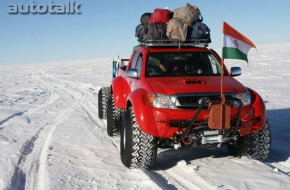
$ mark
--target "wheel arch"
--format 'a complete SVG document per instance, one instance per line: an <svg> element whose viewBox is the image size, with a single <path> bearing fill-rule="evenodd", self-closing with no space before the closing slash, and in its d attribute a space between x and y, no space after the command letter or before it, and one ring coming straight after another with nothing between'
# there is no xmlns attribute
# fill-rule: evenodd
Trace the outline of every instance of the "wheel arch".
<svg viewBox="0 0 290 190"><path fill-rule="evenodd" d="M130 107L134 107L133 108L135 114L136 120L141 130L146 133L153 136L157 137L159 136L157 128L155 123L155 119L153 113L153 107L148 103L147 94L148 94L146 90L140 88L130 93L127 99L126 110Z"/></svg>
<svg viewBox="0 0 290 190"><path fill-rule="evenodd" d="M126 107L126 100L130 92L130 88L126 81L123 77L119 76L118 76L112 80L111 91L113 95L114 99L114 101L116 108L125 109Z"/></svg>
<svg viewBox="0 0 290 190"><path fill-rule="evenodd" d="M266 124L267 116L266 111L266 107L264 102L262 98L257 92L250 88L247 88L249 91L251 95L252 99L252 104L254 112L254 115L255 121L254 121L251 133L254 133L262 129Z"/></svg>

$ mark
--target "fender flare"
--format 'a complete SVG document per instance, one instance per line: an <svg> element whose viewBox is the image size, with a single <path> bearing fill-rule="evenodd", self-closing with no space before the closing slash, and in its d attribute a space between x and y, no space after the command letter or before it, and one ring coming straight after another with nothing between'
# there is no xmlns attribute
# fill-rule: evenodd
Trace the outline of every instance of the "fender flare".
<svg viewBox="0 0 290 190"><path fill-rule="evenodd" d="M155 137L159 137L158 131L156 127L155 120L153 113L153 108L150 104L149 106L148 98L148 94L146 90L139 88L141 89L137 89L134 91L128 96L127 105L128 106L132 105L135 114L136 120L141 130L146 133Z"/></svg>
<svg viewBox="0 0 290 190"><path fill-rule="evenodd" d="M130 87L127 83L127 82L123 77L119 76L116 76L112 81L112 83L111 90L114 96L114 101L116 109L117 108L126 109L126 100L130 91Z"/></svg>
<svg viewBox="0 0 290 190"><path fill-rule="evenodd" d="M265 103L264 102L261 96L255 91L249 88L247 88L251 94L252 98L252 104L254 111L254 115L255 121L254 121L251 133L253 133L261 129L265 126L267 118L266 109Z"/></svg>

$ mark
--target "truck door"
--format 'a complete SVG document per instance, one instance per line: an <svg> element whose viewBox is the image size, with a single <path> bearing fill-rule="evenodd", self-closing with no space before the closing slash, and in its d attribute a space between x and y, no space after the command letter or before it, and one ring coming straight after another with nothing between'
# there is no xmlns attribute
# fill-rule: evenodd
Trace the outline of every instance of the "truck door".
<svg viewBox="0 0 290 190"><path fill-rule="evenodd" d="M137 69L138 73L138 77L136 78L131 78L127 77L128 84L129 84L131 88L131 92L132 91L140 87L140 78L142 69L143 55L141 52L135 52L135 53L130 66L130 69Z"/></svg>

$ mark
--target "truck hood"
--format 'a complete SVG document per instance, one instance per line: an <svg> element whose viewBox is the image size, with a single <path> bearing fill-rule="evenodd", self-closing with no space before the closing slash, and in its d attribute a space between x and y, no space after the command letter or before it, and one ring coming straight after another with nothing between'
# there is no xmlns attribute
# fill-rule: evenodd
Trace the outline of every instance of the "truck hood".
<svg viewBox="0 0 290 190"><path fill-rule="evenodd" d="M147 78L146 80L153 93L157 93L169 95L175 94L186 93L217 93L221 91L221 76L202 76L198 77L194 76L195 77L161 77ZM224 93L241 93L245 91L245 87L231 76L224 76Z"/></svg>

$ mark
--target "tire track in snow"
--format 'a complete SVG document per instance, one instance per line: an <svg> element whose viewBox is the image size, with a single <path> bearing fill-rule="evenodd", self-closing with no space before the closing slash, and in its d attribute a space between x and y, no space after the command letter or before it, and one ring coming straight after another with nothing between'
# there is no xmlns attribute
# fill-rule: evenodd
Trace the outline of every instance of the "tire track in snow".
<svg viewBox="0 0 290 190"><path fill-rule="evenodd" d="M6 188L10 189L25 189L26 177L26 173L22 170L21 165L25 160L26 156L32 152L34 145L35 140L37 139L38 135L42 129L41 127L32 137L28 137L29 139L24 142L20 148L18 155L19 155L18 162L17 160L16 165L12 171L11 175L12 177L11 178L9 187ZM6 125L2 127L0 129L1 130L9 126L15 126L16 123L21 119L25 118L27 119L27 123L31 123L30 122L28 115L34 112L30 110L38 110L41 105L38 104L36 108L29 109L24 111L16 112L0 122L0 125ZM32 79L31 75L32 75L30 71L24 70L23 75L28 77L26 78L28 78ZM15 130L14 128L10 129L9 127L8 130ZM39 84L37 84L37 87L39 87ZM16 142L16 140L13 141Z"/></svg>
<svg viewBox="0 0 290 190"><path fill-rule="evenodd" d="M118 149L119 149L119 141L115 138L109 138L107 134L106 125L102 120L97 117L98 113L94 111L97 109L93 109L91 104L90 102L92 101L88 101L87 103L82 106L82 108L85 113L93 124L101 128L102 130L102 136L101 134L102 140L108 141L108 139L111 140L112 144ZM100 134L95 132L95 130L91 130L96 134L94 134L96 138L99 138L100 136Z"/></svg>
<svg viewBox="0 0 290 190"><path fill-rule="evenodd" d="M18 112L11 115L5 119L1 121L0 122L0 127L2 125L11 119L15 118L13 117L17 117L21 116L26 112L28 111L24 111L22 112ZM1 127L0 130L1 130L5 127Z"/></svg>
<svg viewBox="0 0 290 190"><path fill-rule="evenodd" d="M179 167L176 168L174 167L167 170L146 171L143 172L146 174L156 183L163 189L191 189L198 190L209 189L213 189L213 187L206 183L201 177L194 173L193 172L189 173L182 173L183 171L179 169ZM183 166L186 167L191 167L189 166Z"/></svg>
<svg viewBox="0 0 290 190"><path fill-rule="evenodd" d="M173 183L173 184L168 181L165 176L161 175L158 173L154 171L144 170L143 172L162 189L178 190L176 189L178 189L176 185L176 184Z"/></svg>
<svg viewBox="0 0 290 190"><path fill-rule="evenodd" d="M50 99L46 102L34 109L27 111L31 114L37 111L50 105L56 100L56 96L58 92L63 91L69 96L73 97L75 103L60 113L56 119L51 123L39 129L38 131L32 138L25 142L21 149L20 153L21 155L15 168L14 171L9 189L45 189L46 185L46 168L47 154L53 135L55 128L67 118L74 110L82 105L85 101L89 100L88 93L80 92L81 96L76 92L66 88L66 85L55 85L33 74L30 75L30 76L44 85L44 86L50 93Z"/></svg>
<svg viewBox="0 0 290 190"><path fill-rule="evenodd" d="M42 109L53 103L56 99L56 93L46 81L40 79L37 75L32 73L29 69L25 69L27 70L23 71L28 73L26 75L34 81L38 81L39 83L39 85L43 86L43 89L46 89L49 94L49 100L39 105L36 105L36 107L23 111L15 113L11 115L5 119L1 121L0 122L0 126L5 124L5 126L1 127L0 130L1 130L7 127L9 125L7 124L12 124L17 123L20 118L24 118L25 116L28 120L29 116L36 112L37 112Z"/></svg>
<svg viewBox="0 0 290 190"><path fill-rule="evenodd" d="M80 91L80 89L79 88L77 93L75 90L71 90L70 86L66 85L62 80L52 80L54 76L48 78L46 74L47 79L49 79L51 83L53 81L54 83L53 85L58 89L66 93L66 94L71 96L75 101L75 103L69 108L57 117L57 118L54 123L51 124L50 130L46 136L44 144L41 151L40 156L39 173L37 181L38 184L37 189L43 189L46 187L46 183L47 175L46 177L47 172L46 165L47 158L47 154L49 150L49 146L50 146L53 134L54 131L57 126L62 122L77 108L82 106L85 102L89 100L89 94L86 92ZM74 85L74 89L76 89L76 85Z"/></svg>
<svg viewBox="0 0 290 190"><path fill-rule="evenodd" d="M9 189L22 190L26 189L25 188L26 180L26 174L21 167L24 161L25 163L26 156L30 154L33 150L35 141L37 140L39 134L42 130L44 128L40 128L38 132L29 140L24 143L20 151L20 156L16 167L12 176L11 183Z"/></svg>
<svg viewBox="0 0 290 190"><path fill-rule="evenodd" d="M25 187L27 180L27 169L24 169L23 166L28 164L25 163L26 161L27 156L32 153L33 150L35 145L35 141L37 141L40 134L45 127L41 127L34 135L23 144L19 152L20 154L17 164L13 172L9 189L15 189L20 190L25 189ZM52 89L50 85L31 72L30 71L26 71L28 76L35 81L37 81L48 91L49 95L49 100L39 105L39 104L34 108L21 112L14 114L6 119L5 121L2 121L1 125L7 122L11 124L17 123L17 122L20 118L21 117L25 117L29 118L33 113L37 112L53 103L56 99L56 95L55 90ZM38 168L39 164L36 163L34 166L29 166L30 170L35 167ZM0 128L3 129L4 127Z"/></svg>
<svg viewBox="0 0 290 190"><path fill-rule="evenodd" d="M53 134L54 131L56 127L66 119L76 108L81 106L88 98L89 97L84 97L84 98L77 102L61 114L57 117L55 121L51 124L50 129L50 130L46 136L45 141L40 154L39 173L37 183L38 181L38 188L36 189L45 189L46 185L47 178L46 173L47 175L46 168L47 154L49 150L49 146L50 146Z"/></svg>
<svg viewBox="0 0 290 190"><path fill-rule="evenodd" d="M205 173L206 172L199 172L199 166L204 170L202 171L213 172L211 176L215 176L215 171L211 171L210 168L214 166L211 166L203 167L202 164L200 165L200 162L204 162L202 160L198 162L192 161L192 163L186 163L181 160L178 161L176 166L168 167L164 170L161 164L161 168L157 168L154 172L159 174L167 179L168 183L173 184L178 189L215 189L219 188L223 189L226 188L235 189L233 184L229 183L230 184L220 184L217 182L208 182L208 180L211 181ZM271 164L250 159L249 161L251 165L253 165L256 169L265 173L262 177L257 180L266 180L267 176L283 176L283 179L290 177L289 169L280 165L276 163L275 164L271 163ZM166 162L168 158L164 157L157 163L162 163ZM214 163L219 164L221 161L214 162L214 160L211 160L211 165ZM247 163L242 160L237 163L242 163L248 165ZM233 166L241 169L244 167L238 166ZM221 159L228 159L228 155ZM243 172L247 173L247 166ZM238 184L243 183L237 181ZM244 181L247 182L248 178ZM217 171L217 175L219 175ZM232 176L236 177L235 175Z"/></svg>
<svg viewBox="0 0 290 190"><path fill-rule="evenodd" d="M45 79L42 79L42 80L47 82L48 83L46 80L48 80L50 85L51 85L56 88L61 90L66 93L74 99L77 100L77 99L81 99L87 92L85 91L81 91L79 90L83 87L82 86L81 84L77 84L66 80L56 78L55 76L47 74L46 74L42 77L45 77Z"/></svg>

